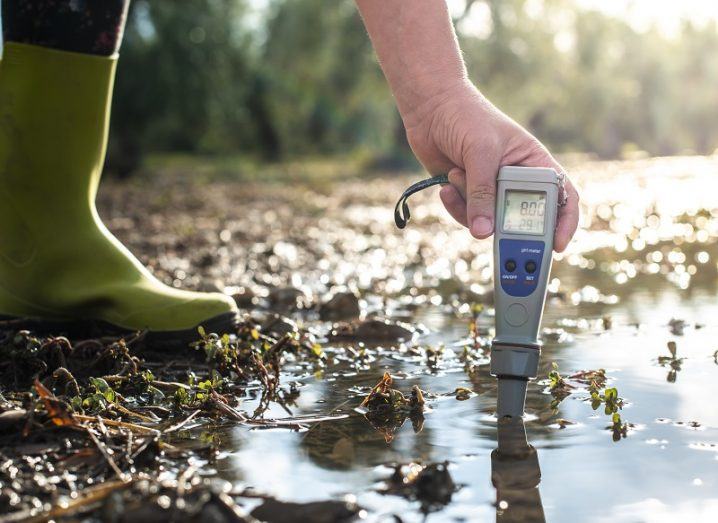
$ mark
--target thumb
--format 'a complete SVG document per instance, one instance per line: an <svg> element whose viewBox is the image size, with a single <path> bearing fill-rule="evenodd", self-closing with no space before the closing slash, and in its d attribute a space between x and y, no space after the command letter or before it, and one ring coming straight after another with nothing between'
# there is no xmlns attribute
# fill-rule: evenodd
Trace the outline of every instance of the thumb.
<svg viewBox="0 0 718 523"><path fill-rule="evenodd" d="M496 184L499 162L494 158L495 152L487 152L487 154L471 154L466 160L466 187L467 219L471 233L475 238L482 239L489 237L494 232L494 224Z"/></svg>

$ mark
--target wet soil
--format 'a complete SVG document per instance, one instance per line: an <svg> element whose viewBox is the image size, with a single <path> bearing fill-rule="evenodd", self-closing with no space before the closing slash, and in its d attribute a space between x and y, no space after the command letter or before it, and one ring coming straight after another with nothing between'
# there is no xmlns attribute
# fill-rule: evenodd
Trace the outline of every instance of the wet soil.
<svg viewBox="0 0 718 523"><path fill-rule="evenodd" d="M435 193L412 198L412 222L403 232L393 228L393 201L420 173L314 183L290 178L284 183L237 183L226 173L213 181L173 165L127 183L107 183L102 187L100 210L109 227L166 283L184 288L223 291L233 296L244 312L244 326L227 339L206 333L203 341L181 353L159 354L142 345L141 334L123 339L69 339L4 328L0 347L0 521L142 521L160 518L181 521L424 521L599 521L710 520L718 510L718 411L712 406L717 395L718 202L712 190L718 158L677 158L605 163L581 162L568 165L582 189L583 223L567 253L556 256L544 324L540 378L529 386L525 426L502 427L495 419L496 386L487 369L492 327L491 242L477 242L445 217Z"/></svg>

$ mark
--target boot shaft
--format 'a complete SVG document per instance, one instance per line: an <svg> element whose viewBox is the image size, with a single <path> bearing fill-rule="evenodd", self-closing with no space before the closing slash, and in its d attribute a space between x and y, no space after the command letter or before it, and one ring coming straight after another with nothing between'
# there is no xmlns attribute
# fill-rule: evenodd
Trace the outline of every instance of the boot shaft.
<svg viewBox="0 0 718 523"><path fill-rule="evenodd" d="M9 200L31 228L35 218L47 212L64 214L68 219L92 211L105 155L116 58L95 56L61 51L11 42L6 44L0 68L0 200L4 204Z"/></svg>

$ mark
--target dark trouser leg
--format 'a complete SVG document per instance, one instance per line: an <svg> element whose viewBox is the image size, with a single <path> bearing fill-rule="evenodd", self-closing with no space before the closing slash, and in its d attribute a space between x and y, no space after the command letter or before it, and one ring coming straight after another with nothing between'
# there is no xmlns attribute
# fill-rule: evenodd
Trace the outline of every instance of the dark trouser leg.
<svg viewBox="0 0 718 523"><path fill-rule="evenodd" d="M82 53L109 56L117 52L121 43L128 8L130 0L2 0L2 20L4 41L22 43Z"/></svg>

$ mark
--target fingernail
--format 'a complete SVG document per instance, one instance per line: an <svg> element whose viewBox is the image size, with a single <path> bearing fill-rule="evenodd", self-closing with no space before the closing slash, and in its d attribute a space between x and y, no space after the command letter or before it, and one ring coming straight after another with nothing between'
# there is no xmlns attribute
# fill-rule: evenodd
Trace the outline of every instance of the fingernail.
<svg viewBox="0 0 718 523"><path fill-rule="evenodd" d="M493 224L492 220L484 216L480 216L475 218L472 224L471 231L472 235L479 237L484 238L490 235L493 231Z"/></svg>

